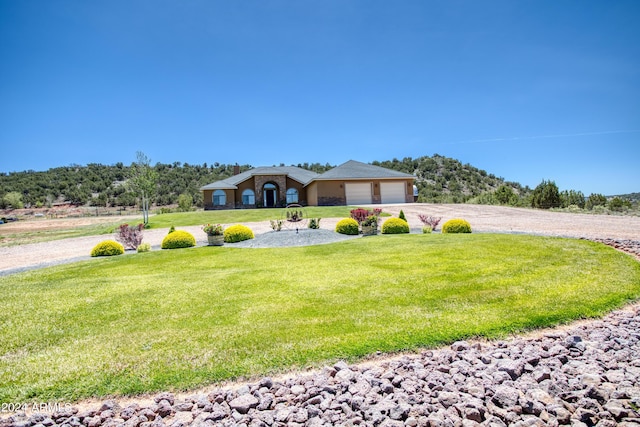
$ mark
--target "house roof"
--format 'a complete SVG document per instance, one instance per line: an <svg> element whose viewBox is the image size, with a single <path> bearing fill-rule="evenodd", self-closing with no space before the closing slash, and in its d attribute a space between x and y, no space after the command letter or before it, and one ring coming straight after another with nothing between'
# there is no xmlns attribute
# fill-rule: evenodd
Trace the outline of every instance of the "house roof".
<svg viewBox="0 0 640 427"><path fill-rule="evenodd" d="M320 175L314 172L293 166L281 166L279 167L257 167L225 179L204 186L199 190L233 189L238 189L237 185L249 179L253 176L278 175L285 175L305 185Z"/></svg>
<svg viewBox="0 0 640 427"><path fill-rule="evenodd" d="M415 177L412 175L381 167L350 160L322 174L318 174L314 172L293 166L267 167L257 167L225 179L204 186L199 190L237 189L239 184L254 176L277 175L285 175L299 182L305 186L313 181L320 180L347 180L370 179L410 179Z"/></svg>
<svg viewBox="0 0 640 427"><path fill-rule="evenodd" d="M403 179L414 178L414 176L409 174L381 167L363 163L352 160L350 160L318 176L315 180L340 180L363 179Z"/></svg>

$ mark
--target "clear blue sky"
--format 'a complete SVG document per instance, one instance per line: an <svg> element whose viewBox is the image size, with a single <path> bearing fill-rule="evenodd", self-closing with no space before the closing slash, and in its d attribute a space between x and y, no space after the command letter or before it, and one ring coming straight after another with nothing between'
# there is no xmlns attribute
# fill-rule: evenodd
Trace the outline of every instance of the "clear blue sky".
<svg viewBox="0 0 640 427"><path fill-rule="evenodd" d="M433 1L321 0L259 1L173 0L0 0L0 171L40 170L73 164L131 162L141 150L154 162L229 163L264 165L312 162L339 164L350 159L366 162L437 154L453 157L511 181L534 187L544 179L554 180L561 190L572 189L609 195L640 191L640 0L541 0Z"/></svg>

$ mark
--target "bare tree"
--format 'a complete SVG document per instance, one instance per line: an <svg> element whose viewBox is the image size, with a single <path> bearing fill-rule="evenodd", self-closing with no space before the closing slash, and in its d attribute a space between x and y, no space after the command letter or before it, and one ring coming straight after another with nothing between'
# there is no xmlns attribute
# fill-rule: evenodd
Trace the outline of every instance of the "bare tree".
<svg viewBox="0 0 640 427"><path fill-rule="evenodd" d="M130 191L136 194L139 198L141 207L143 214L143 221L146 226L149 221L149 210L151 198L155 195L158 175L156 170L150 164L150 160L143 152L139 151L136 154L137 161L131 164L130 175L128 181L128 187Z"/></svg>

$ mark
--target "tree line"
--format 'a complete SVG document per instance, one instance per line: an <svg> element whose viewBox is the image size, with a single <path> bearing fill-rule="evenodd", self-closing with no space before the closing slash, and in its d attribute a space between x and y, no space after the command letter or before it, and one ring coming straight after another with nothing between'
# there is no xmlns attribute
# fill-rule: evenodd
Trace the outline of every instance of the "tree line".
<svg viewBox="0 0 640 427"><path fill-rule="evenodd" d="M160 163L152 165L144 153L137 153L137 161L127 166L120 162L113 165L91 164L84 166L74 165L54 168L40 172L32 171L0 173L0 208L35 207L50 207L57 203L106 207L124 207L139 206L147 211L150 206L178 206L186 210L194 206L203 207L202 193L199 189L204 185L232 176L236 167L242 172L251 169L251 165L212 164ZM467 203L518 206L546 209L559 208L595 209L602 207L617 211L635 208L638 202L628 197L608 198L600 194L585 195L581 192L573 190L560 191L553 181L544 180L534 189L504 179L452 158L435 154L416 158L406 157L400 160L375 161L371 164L415 175L418 202L443 203ZM294 165L320 174L334 167L330 164L302 163Z"/></svg>

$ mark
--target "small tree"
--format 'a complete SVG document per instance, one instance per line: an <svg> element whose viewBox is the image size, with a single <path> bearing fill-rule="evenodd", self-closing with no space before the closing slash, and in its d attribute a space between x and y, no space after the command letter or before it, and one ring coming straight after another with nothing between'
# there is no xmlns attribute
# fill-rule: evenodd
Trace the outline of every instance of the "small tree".
<svg viewBox="0 0 640 427"><path fill-rule="evenodd" d="M556 208L561 206L560 194L557 186L554 181L548 181L544 180L533 190L532 201L532 207L536 208L545 209Z"/></svg>
<svg viewBox="0 0 640 427"><path fill-rule="evenodd" d="M149 221L149 215L150 201L156 190L156 183L158 176L157 171L150 166L150 159L144 153L139 151L137 154L137 162L132 163L130 170L130 176L128 182L128 186L131 192L137 194L140 200L140 204L143 214L143 220L145 226Z"/></svg>
<svg viewBox="0 0 640 427"><path fill-rule="evenodd" d="M593 194L590 194L585 204L585 207L590 210L597 206L605 206L607 202L607 200L605 196L601 194L591 193Z"/></svg>
<svg viewBox="0 0 640 427"><path fill-rule="evenodd" d="M193 199L191 195L184 193L178 197L178 207L179 211L184 212L186 212L191 211L193 203Z"/></svg>
<svg viewBox="0 0 640 427"><path fill-rule="evenodd" d="M6 206L9 206L14 209L19 209L23 208L24 205L22 199L22 194L16 191L13 191L6 194L3 199Z"/></svg>
<svg viewBox="0 0 640 427"><path fill-rule="evenodd" d="M139 224L136 226L131 226L127 224L123 224L118 227L116 239L119 242L127 249L136 250L141 243L143 239L143 234L144 224Z"/></svg>
<svg viewBox="0 0 640 427"><path fill-rule="evenodd" d="M518 197L512 188L508 186L503 184L496 190L494 194L497 201L502 205L516 205Z"/></svg>

